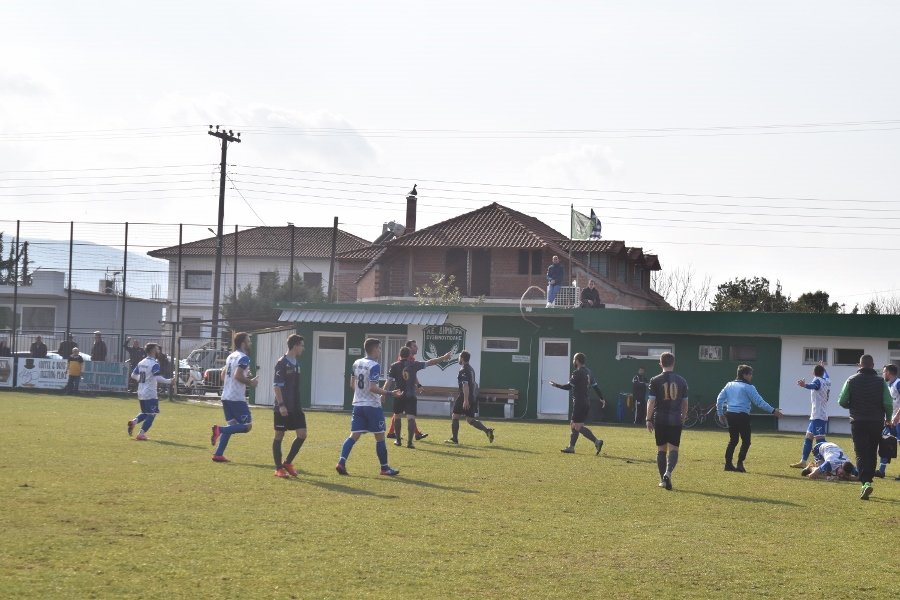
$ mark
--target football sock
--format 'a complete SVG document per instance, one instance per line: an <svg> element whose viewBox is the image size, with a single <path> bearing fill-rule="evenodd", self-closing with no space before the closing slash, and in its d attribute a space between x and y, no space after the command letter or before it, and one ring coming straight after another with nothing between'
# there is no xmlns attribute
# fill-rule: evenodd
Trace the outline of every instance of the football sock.
<svg viewBox="0 0 900 600"><path fill-rule="evenodd" d="M386 468L388 465L388 453L387 446L385 440L376 441L376 453L381 466Z"/></svg>
<svg viewBox="0 0 900 600"><path fill-rule="evenodd" d="M353 447L356 442L352 437L348 437L345 441L342 446L339 463L345 463Z"/></svg>
<svg viewBox="0 0 900 600"><path fill-rule="evenodd" d="M569 447L570 447L574 448L580 434L578 430L576 430L572 429L570 436L570 442Z"/></svg>
<svg viewBox="0 0 900 600"><path fill-rule="evenodd" d="M804 441L802 455L802 462L807 462L812 450L813 444L813 440L809 438L805 438Z"/></svg>
<svg viewBox="0 0 900 600"><path fill-rule="evenodd" d="M677 465L679 454L679 450L671 450L668 454L668 460L666 470L667 474L671 475Z"/></svg>
<svg viewBox="0 0 900 600"><path fill-rule="evenodd" d="M878 469L881 474L884 474L886 471L887 462L881 462Z"/></svg>
<svg viewBox="0 0 900 600"><path fill-rule="evenodd" d="M147 416L147 415L143 413L139 413L133 420L136 424L139 423L143 422Z"/></svg>
<svg viewBox="0 0 900 600"><path fill-rule="evenodd" d="M480 421L475 419L473 419L469 421L470 425L479 430L485 432L487 432L488 428Z"/></svg>
<svg viewBox="0 0 900 600"><path fill-rule="evenodd" d="M219 456L224 455L225 448L226 448L231 435L231 433L226 432L223 430L219 430L221 431L218 445L215 454Z"/></svg>
<svg viewBox="0 0 900 600"><path fill-rule="evenodd" d="M592 442L596 443L597 439L593 432L588 428L583 426L580 431L580 434L585 437Z"/></svg>
<svg viewBox="0 0 900 600"><path fill-rule="evenodd" d="M414 439L416 428L416 421L412 418L408 418L408 443L412 443Z"/></svg>
<svg viewBox="0 0 900 600"><path fill-rule="evenodd" d="M142 427L142 431L146 433L151 427L155 419L156 414L147 414Z"/></svg>
<svg viewBox="0 0 900 600"><path fill-rule="evenodd" d="M299 452L301 448L305 441L305 438L297 437L293 442L290 450L287 456L287 464L293 464L293 461Z"/></svg>
<svg viewBox="0 0 900 600"><path fill-rule="evenodd" d="M416 423L415 430L415 434L417 435L421 435L422 432L419 429Z"/></svg>
<svg viewBox="0 0 900 600"><path fill-rule="evenodd" d="M459 425L459 420L457 419L452 419L451 432L452 430L452 439L455 439L454 440L458 439Z"/></svg>
<svg viewBox="0 0 900 600"><path fill-rule="evenodd" d="M657 456L657 465L660 477L661 479L664 475L666 470L666 451L658 451Z"/></svg>
<svg viewBox="0 0 900 600"><path fill-rule="evenodd" d="M282 458L282 439L273 439L272 445L273 457L276 469L281 469L283 465Z"/></svg>

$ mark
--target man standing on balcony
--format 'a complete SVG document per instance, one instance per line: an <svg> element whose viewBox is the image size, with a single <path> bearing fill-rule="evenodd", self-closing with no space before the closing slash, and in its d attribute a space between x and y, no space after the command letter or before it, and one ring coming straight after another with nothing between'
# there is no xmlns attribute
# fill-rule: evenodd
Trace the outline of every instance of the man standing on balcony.
<svg viewBox="0 0 900 600"><path fill-rule="evenodd" d="M565 274L563 267L558 256L552 256L552 264L548 267L547 274L548 285L547 290L547 308L551 308L554 304L557 295L564 280Z"/></svg>

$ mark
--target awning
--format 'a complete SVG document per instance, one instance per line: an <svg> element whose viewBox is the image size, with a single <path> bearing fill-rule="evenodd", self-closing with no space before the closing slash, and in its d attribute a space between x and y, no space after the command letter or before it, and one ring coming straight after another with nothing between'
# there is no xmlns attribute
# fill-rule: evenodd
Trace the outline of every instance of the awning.
<svg viewBox="0 0 900 600"><path fill-rule="evenodd" d="M352 311L302 310L283 310L279 318L281 322L332 323L351 324L385 324L408 325L443 325L448 317L448 313L438 312L429 312L399 311L395 312L381 311Z"/></svg>

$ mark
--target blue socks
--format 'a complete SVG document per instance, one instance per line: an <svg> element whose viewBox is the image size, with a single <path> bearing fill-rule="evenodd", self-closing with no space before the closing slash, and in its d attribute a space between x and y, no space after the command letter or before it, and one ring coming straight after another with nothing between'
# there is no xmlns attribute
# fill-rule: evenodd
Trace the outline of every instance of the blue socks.
<svg viewBox="0 0 900 600"><path fill-rule="evenodd" d="M348 437L345 441L342 446L339 462L342 464L345 463L353 447L356 442L352 437Z"/></svg>
<svg viewBox="0 0 900 600"><path fill-rule="evenodd" d="M145 417L141 430L146 433L151 427L155 419L156 415L154 414L149 414L145 415L141 414Z"/></svg>
<svg viewBox="0 0 900 600"><path fill-rule="evenodd" d="M234 424L220 428L220 437L217 449L215 454L221 456L224 454L225 449L232 434L241 433L246 432L248 428L246 424Z"/></svg>
<svg viewBox="0 0 900 600"><path fill-rule="evenodd" d="M813 440L809 438L805 438L804 441L802 455L802 462L807 462L812 451L813 445Z"/></svg>
<svg viewBox="0 0 900 600"><path fill-rule="evenodd" d="M388 453L387 448L386 441L382 439L382 440L376 442L376 452L379 460L382 467L388 467Z"/></svg>

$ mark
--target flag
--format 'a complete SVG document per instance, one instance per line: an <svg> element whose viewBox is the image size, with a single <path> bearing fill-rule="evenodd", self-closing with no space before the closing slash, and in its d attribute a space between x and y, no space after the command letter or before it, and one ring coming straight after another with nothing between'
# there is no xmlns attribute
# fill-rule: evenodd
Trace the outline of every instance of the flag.
<svg viewBox="0 0 900 600"><path fill-rule="evenodd" d="M602 238L601 232L602 228L602 225L599 219L592 208L590 217L591 227L590 236L590 240L601 240Z"/></svg>
<svg viewBox="0 0 900 600"><path fill-rule="evenodd" d="M576 240L598 240L602 239L601 231L602 227L601 223L594 210L591 210L590 217L572 209L571 214L571 239Z"/></svg>
<svg viewBox="0 0 900 600"><path fill-rule="evenodd" d="M571 214L571 239L576 240L588 240L591 236L593 228L593 223L590 217L572 209Z"/></svg>

